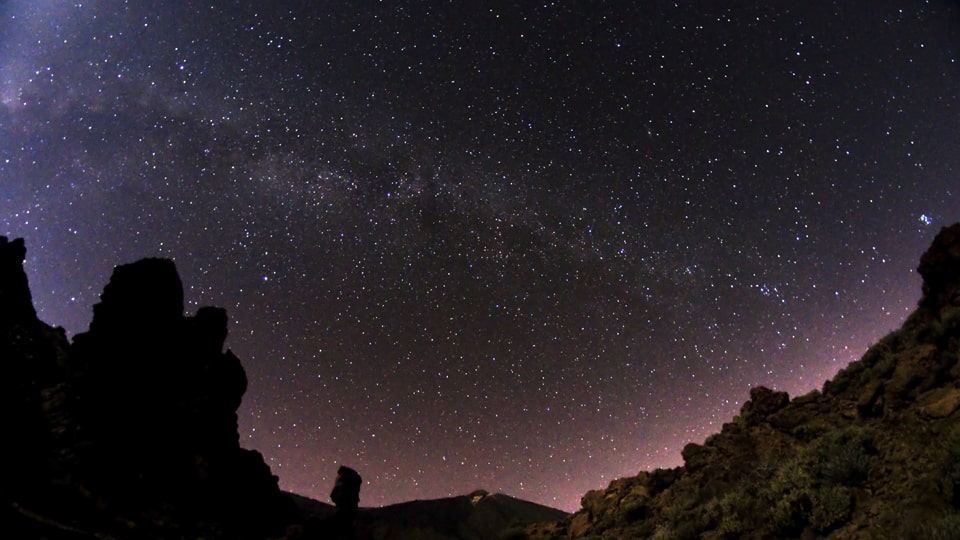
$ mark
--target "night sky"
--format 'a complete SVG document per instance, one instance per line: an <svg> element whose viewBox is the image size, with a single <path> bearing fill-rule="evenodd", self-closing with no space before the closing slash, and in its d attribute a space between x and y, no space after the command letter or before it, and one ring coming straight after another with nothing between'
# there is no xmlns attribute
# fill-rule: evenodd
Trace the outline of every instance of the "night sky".
<svg viewBox="0 0 960 540"><path fill-rule="evenodd" d="M939 228L960 219L960 5L947 1L581 2L164 2L0 0L0 234L27 239L27 269L40 318L75 334L85 330L113 266L148 256L171 257L179 267L191 313L200 305L225 306L232 320L227 345L242 359L251 383L239 413L242 445L262 451L284 489L326 500L339 464L353 466L365 477L360 503L371 506L488 489L573 511L583 493L644 469L678 465L684 443L700 442L736 414L752 387L763 384L798 395L814 389L905 319L920 296L916 262Z"/></svg>

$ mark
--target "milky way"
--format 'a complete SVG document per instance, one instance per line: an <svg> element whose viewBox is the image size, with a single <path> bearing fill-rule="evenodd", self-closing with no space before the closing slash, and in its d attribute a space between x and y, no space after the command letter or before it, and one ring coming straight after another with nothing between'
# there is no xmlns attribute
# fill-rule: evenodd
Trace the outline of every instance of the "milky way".
<svg viewBox="0 0 960 540"><path fill-rule="evenodd" d="M520 3L506 8L465 2L237 3L14 0L0 3L0 234L27 239L27 272L41 318L76 335L88 326L92 308L114 265L153 255L175 259L187 289L190 312L209 303L227 308L231 318L230 348L242 359L251 382L239 414L243 445L262 451L284 488L326 501L338 463L354 467L364 476L363 505L461 494L483 487L572 511L584 492L640 470L679 465L682 445L701 441L737 413L751 387L762 384L798 394L811 391L904 319L920 296L915 264L939 228L960 218L960 12L953 2L700 3L696 9L668 2Z"/></svg>

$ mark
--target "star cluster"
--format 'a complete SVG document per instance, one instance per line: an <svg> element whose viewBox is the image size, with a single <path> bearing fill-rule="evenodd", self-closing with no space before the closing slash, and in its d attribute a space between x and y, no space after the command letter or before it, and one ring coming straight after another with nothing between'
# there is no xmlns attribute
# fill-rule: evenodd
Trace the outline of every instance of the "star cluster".
<svg viewBox="0 0 960 540"><path fill-rule="evenodd" d="M687 5L671 2L529 2L512 5L432 2L147 4L114 0L77 2L11 0L0 7L0 233L28 240L28 272L40 317L74 334L83 330L113 265L151 255L174 258L186 286L190 310L209 303L227 308L232 320L228 345L242 359L251 382L240 412L243 445L262 451L285 489L326 500L338 463L354 467L365 477L362 504L377 505L489 489L573 511L584 492L640 470L677 465L685 442L700 441L735 415L752 386L763 384L797 394L813 390L905 318L920 294L913 267L939 227L959 218L960 9L948 2L909 2Z"/></svg>

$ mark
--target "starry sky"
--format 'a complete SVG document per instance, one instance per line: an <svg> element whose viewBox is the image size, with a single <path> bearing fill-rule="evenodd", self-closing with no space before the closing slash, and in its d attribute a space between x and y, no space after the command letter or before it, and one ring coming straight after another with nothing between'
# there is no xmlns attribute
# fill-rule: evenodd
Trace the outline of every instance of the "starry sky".
<svg viewBox="0 0 960 540"><path fill-rule="evenodd" d="M388 2L167 2L0 0L0 234L27 239L27 272L40 317L75 334L85 330L113 266L147 256L172 257L181 271L190 313L203 304L226 307L232 322L227 345L243 360L251 384L239 412L242 445L262 451L283 488L326 501L338 464L355 467L365 478L360 503L370 506L463 494L479 487L574 511L583 493L642 470L679 465L682 445L701 441L736 414L752 387L763 384L798 395L813 390L903 320L920 297L915 264L939 228L960 218L960 5L947 1L795 2Z"/></svg>

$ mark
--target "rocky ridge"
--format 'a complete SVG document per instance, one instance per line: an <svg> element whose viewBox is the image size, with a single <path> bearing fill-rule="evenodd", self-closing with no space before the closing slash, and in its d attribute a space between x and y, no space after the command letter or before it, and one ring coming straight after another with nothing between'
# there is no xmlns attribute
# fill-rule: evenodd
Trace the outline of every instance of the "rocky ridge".
<svg viewBox="0 0 960 540"><path fill-rule="evenodd" d="M527 538L721 539L816 538L843 539L960 539L960 349L960 223L941 230L918 265L924 288L917 308L901 326L869 349L861 360L851 363L820 389L792 399L785 393L762 387L754 388L738 416L701 444L687 444L682 451L683 467L642 472L636 476L615 480L605 489L588 492L582 499L582 509L566 520L527 528Z"/></svg>

